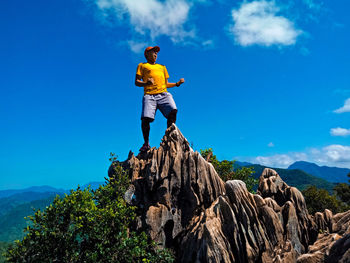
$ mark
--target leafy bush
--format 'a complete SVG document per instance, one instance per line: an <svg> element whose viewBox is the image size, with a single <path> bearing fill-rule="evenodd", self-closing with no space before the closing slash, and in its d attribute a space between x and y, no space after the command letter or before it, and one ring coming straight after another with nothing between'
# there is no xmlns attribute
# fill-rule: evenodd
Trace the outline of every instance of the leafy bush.
<svg viewBox="0 0 350 263"><path fill-rule="evenodd" d="M100 187L95 191L88 189L81 189L73 190L63 198L57 197L45 211L38 210L34 215L29 217L33 224L26 229L27 235L10 247L6 255L8 262L124 262L173 262L173 255L167 250L157 249L155 243L151 241L144 232L140 233L133 232L130 227L136 216L134 207L128 206L122 196L129 185L129 179L127 173L114 161L117 178L107 179L106 185Z"/></svg>
<svg viewBox="0 0 350 263"><path fill-rule="evenodd" d="M334 191L339 200L345 204L346 206L346 210L349 210L350 208L350 187L349 183L339 183L334 187ZM347 176L350 178L350 173L349 172ZM350 183L350 179L348 180Z"/></svg>
<svg viewBox="0 0 350 263"><path fill-rule="evenodd" d="M345 203L349 206L350 206L350 185L347 183L338 183L334 188L334 190L337 196L341 201ZM349 173L346 175L350 178L350 173ZM347 181L350 183L350 179Z"/></svg>
<svg viewBox="0 0 350 263"><path fill-rule="evenodd" d="M6 260L4 254L7 250L9 246L9 243L0 241L0 263L2 263L6 262Z"/></svg>
<svg viewBox="0 0 350 263"><path fill-rule="evenodd" d="M350 185L345 183L338 183L334 188L334 190L337 196L340 200L348 205L350 205Z"/></svg>
<svg viewBox="0 0 350 263"><path fill-rule="evenodd" d="M253 177L254 172L253 168L249 167L243 167L234 169L234 165L235 161L231 161L225 160L221 161L217 160L217 158L213 153L212 147L204 150L200 150L202 157L206 159L213 165L216 171L223 181L234 180L240 180L245 182L248 192L254 192L254 189L259 181Z"/></svg>
<svg viewBox="0 0 350 263"><path fill-rule="evenodd" d="M307 207L310 214L314 214L316 212L322 212L325 210L323 209L328 209L332 211L333 213L337 213L346 211L350 208L337 199L335 195L330 195L327 191L323 189L319 189L314 186L309 186L306 190L302 191L303 195L304 195Z"/></svg>

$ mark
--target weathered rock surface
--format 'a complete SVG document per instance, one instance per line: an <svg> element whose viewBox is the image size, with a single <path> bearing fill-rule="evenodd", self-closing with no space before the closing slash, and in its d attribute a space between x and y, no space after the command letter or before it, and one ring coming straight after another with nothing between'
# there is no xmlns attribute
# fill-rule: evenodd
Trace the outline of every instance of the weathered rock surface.
<svg viewBox="0 0 350 263"><path fill-rule="evenodd" d="M328 210L312 216L308 214L304 198L296 188L288 186L274 170L266 168L260 178L257 194L248 193L244 182L237 180L223 182L214 169L199 153L192 150L188 142L174 124L166 132L158 149L153 148L144 154L135 156L131 153L122 166L129 169L135 191L134 203L140 211L137 227L147 231L160 246L174 248L178 262L308 262L350 262L350 211L334 215ZM109 176L114 177L113 169L109 169Z"/></svg>

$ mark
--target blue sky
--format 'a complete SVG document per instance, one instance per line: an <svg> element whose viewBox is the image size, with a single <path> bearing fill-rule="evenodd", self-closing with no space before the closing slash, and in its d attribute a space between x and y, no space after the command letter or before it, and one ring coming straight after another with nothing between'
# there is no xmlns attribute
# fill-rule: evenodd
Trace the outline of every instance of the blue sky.
<svg viewBox="0 0 350 263"><path fill-rule="evenodd" d="M248 1L202 0L39 0L35 1L11 0L0 3L0 66L1 78L0 115L1 121L0 138L0 190L38 185L49 185L65 188L73 188L91 181L103 181L107 173L109 152L114 152L124 161L130 151L137 152L143 142L140 126L141 102L144 90L133 85L137 63L144 62L143 51L146 46L160 45L158 62L167 66L171 83L183 77L187 82L180 87L170 89L179 108L177 125L196 150L212 147L219 159L247 161L275 167L286 167L298 159L324 165L350 168L350 31L349 2L345 0L331 1L304 0ZM166 127L166 121L159 112L151 128L150 145L158 147Z"/></svg>

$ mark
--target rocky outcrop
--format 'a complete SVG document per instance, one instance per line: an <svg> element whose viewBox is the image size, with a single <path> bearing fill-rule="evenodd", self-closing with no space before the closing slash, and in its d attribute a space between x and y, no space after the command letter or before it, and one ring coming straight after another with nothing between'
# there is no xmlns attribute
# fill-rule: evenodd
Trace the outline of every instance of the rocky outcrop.
<svg viewBox="0 0 350 263"><path fill-rule="evenodd" d="M266 168L260 178L257 194L249 193L243 181L235 180L223 182L211 164L204 159L199 153L192 150L188 142L176 126L172 125L167 130L158 149L153 148L146 153L135 156L132 152L122 165L130 171L133 187L130 188L134 195L131 202L139 208L139 215L136 227L147 231L160 246L173 248L178 262L319 262L350 262L350 212L334 215L328 210L312 216L308 214L304 198L296 188L288 186L274 170ZM109 176L114 177L114 170L111 165Z"/></svg>

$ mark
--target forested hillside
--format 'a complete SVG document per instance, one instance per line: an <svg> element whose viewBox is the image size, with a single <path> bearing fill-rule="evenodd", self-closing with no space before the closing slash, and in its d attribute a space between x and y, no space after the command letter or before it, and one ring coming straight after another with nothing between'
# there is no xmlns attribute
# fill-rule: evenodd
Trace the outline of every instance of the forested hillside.
<svg viewBox="0 0 350 263"><path fill-rule="evenodd" d="M327 190L329 193L333 193L333 189L335 185L335 183L328 182L327 180L311 175L301 170L295 169L291 169L273 168L281 177L288 185L293 186L297 188L301 191L306 189L307 187L312 185L318 188ZM236 167L244 166L247 167L252 167L254 171L254 177L258 179L264 169L268 167L256 164L252 164L236 162Z"/></svg>
<svg viewBox="0 0 350 263"><path fill-rule="evenodd" d="M22 239L24 235L23 230L26 226L28 222L25 218L30 215L34 214L34 211L40 209L42 210L52 203L56 195L51 194L51 195L42 199L20 204L12 208L5 213L2 214L0 218L0 241L7 242L11 242L18 239Z"/></svg>

